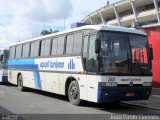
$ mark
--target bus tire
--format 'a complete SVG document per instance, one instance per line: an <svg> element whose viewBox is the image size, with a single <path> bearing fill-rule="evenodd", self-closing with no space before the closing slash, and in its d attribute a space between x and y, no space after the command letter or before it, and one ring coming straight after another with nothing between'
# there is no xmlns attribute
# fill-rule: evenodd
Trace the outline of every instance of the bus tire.
<svg viewBox="0 0 160 120"><path fill-rule="evenodd" d="M25 89L25 87L23 85L23 79L22 75L19 75L18 78L18 82L17 80L18 87L20 91L24 91Z"/></svg>
<svg viewBox="0 0 160 120"><path fill-rule="evenodd" d="M68 96L70 103L77 106L81 104L82 102L80 99L80 93L79 86L77 81L72 81L69 86L68 91Z"/></svg>

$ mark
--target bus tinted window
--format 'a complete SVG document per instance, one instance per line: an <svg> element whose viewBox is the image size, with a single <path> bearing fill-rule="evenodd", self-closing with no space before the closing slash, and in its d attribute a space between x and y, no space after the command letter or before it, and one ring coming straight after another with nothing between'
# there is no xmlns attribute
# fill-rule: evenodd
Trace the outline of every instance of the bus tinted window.
<svg viewBox="0 0 160 120"><path fill-rule="evenodd" d="M34 57L40 56L39 55L40 52L39 51L40 42L38 41L39 42L35 42L35 45L34 48L35 46L34 51Z"/></svg>
<svg viewBox="0 0 160 120"><path fill-rule="evenodd" d="M14 46L10 48L10 59L13 59L15 56L15 46Z"/></svg>
<svg viewBox="0 0 160 120"><path fill-rule="evenodd" d="M34 57L34 44L36 43L31 43L31 48L30 53L30 57Z"/></svg>
<svg viewBox="0 0 160 120"><path fill-rule="evenodd" d="M44 56L46 56L50 55L51 42L51 39L47 39L46 41L45 39L45 49Z"/></svg>
<svg viewBox="0 0 160 120"><path fill-rule="evenodd" d="M74 41L73 50L73 54L77 54L81 53L82 39L82 33L78 33L74 35Z"/></svg>
<svg viewBox="0 0 160 120"><path fill-rule="evenodd" d="M25 58L29 57L30 45L29 43L23 45L23 50L22 57Z"/></svg>
<svg viewBox="0 0 160 120"><path fill-rule="evenodd" d="M16 58L21 58L22 50L22 45L18 45L17 47L16 45Z"/></svg>
<svg viewBox="0 0 160 120"><path fill-rule="evenodd" d="M52 55L56 55L57 54L57 50L58 38L53 38L52 43L52 49L51 53Z"/></svg>
<svg viewBox="0 0 160 120"><path fill-rule="evenodd" d="M74 36L72 35L68 35L67 38L66 50L66 54L72 54L73 52L73 48L74 40Z"/></svg>
<svg viewBox="0 0 160 120"><path fill-rule="evenodd" d="M77 33L73 35L68 35L67 38L66 53L67 54L77 54L81 53L82 39L82 33Z"/></svg>
<svg viewBox="0 0 160 120"><path fill-rule="evenodd" d="M50 55L50 54L51 40L49 39L45 39L47 40L43 40L41 46L41 56L46 56Z"/></svg>
<svg viewBox="0 0 160 120"><path fill-rule="evenodd" d="M58 39L58 43L57 54L60 55L58 54L63 54L64 48L64 37L59 37Z"/></svg>
<svg viewBox="0 0 160 120"><path fill-rule="evenodd" d="M45 41L44 39L41 43L41 51L40 55L43 56L44 56L45 48Z"/></svg>

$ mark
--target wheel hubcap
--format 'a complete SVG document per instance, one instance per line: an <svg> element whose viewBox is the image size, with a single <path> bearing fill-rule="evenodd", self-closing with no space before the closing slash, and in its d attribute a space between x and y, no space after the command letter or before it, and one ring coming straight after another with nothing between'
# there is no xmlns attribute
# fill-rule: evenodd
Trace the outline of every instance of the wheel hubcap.
<svg viewBox="0 0 160 120"><path fill-rule="evenodd" d="M19 79L19 87L22 87L22 81L23 80Z"/></svg>
<svg viewBox="0 0 160 120"><path fill-rule="evenodd" d="M78 96L78 91L76 86L73 86L70 91L70 96L71 94L72 99L76 100Z"/></svg>

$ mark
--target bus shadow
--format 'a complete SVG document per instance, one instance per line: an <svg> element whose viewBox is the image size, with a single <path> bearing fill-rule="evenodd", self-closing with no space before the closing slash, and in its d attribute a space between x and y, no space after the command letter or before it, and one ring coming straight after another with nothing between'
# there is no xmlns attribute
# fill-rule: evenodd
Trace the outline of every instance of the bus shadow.
<svg viewBox="0 0 160 120"><path fill-rule="evenodd" d="M15 87L17 86L10 83L0 83L0 87L1 85L4 86Z"/></svg>
<svg viewBox="0 0 160 120"><path fill-rule="evenodd" d="M85 108L91 108L102 111L107 113L118 114L134 115L145 114L154 114L155 111L155 114L160 114L160 111L156 110L149 110L149 108L138 107L133 105L126 104L122 102L118 103L96 103L84 101L82 105L78 107ZM55 99L66 102L69 102L68 97L61 95L56 94L48 92L37 90L29 88L28 88L23 92L29 92L40 95L45 96L50 98ZM11 86L13 86L12 84Z"/></svg>
<svg viewBox="0 0 160 120"><path fill-rule="evenodd" d="M109 113L118 114L123 114L134 115L138 114L136 115L143 114L153 114L149 112L148 111L149 108L138 107L133 105L126 104L122 102L118 103L96 103L84 101L82 105L78 107L87 108L91 108L95 109ZM28 88L28 89L24 91L27 92L32 92L36 94L41 95L55 99L67 102L69 102L68 97L66 96L56 94L43 91L32 89ZM157 111L155 112L160 114L160 111L158 111L154 110Z"/></svg>
<svg viewBox="0 0 160 120"><path fill-rule="evenodd" d="M49 92L39 90L28 88L26 88L24 92L29 92L34 93L40 95L41 95L52 98L65 101L68 101L68 97L66 96L61 95Z"/></svg>

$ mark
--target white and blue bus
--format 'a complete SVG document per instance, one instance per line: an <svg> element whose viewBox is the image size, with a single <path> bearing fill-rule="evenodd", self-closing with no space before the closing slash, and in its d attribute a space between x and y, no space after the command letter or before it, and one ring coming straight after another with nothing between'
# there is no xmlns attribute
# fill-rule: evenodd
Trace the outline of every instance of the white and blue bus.
<svg viewBox="0 0 160 120"><path fill-rule="evenodd" d="M68 96L70 102L75 105L79 105L83 100L88 101L99 103L108 102L114 102L136 100L147 100L150 96L152 85L152 78L151 65L152 55L150 46L149 46L146 34L144 32L133 29L128 28L111 26L103 25L89 25L81 27L62 32L60 32L45 36L36 38L22 42L10 46L10 57L8 61L8 75L9 82L18 85L19 89L23 91L26 87Z"/></svg>
<svg viewBox="0 0 160 120"><path fill-rule="evenodd" d="M8 55L9 52L8 49L2 49L4 50L0 50L0 83L7 83L8 81L8 68L7 61L9 56Z"/></svg>

